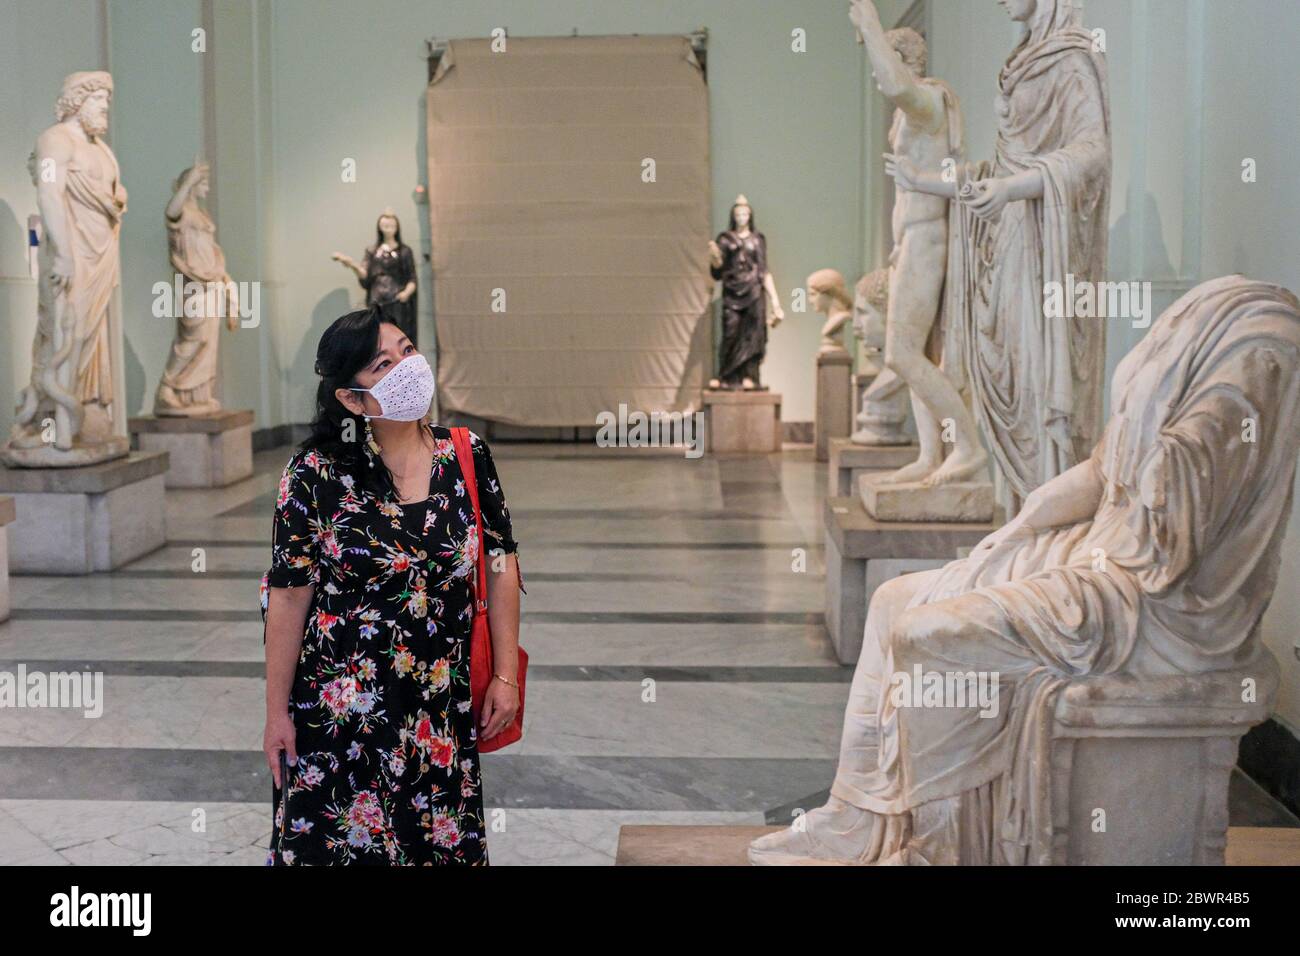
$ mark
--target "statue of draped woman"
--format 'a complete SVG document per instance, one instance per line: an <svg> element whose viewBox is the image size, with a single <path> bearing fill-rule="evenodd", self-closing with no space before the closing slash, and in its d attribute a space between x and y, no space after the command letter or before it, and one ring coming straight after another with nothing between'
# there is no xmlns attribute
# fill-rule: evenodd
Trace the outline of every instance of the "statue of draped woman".
<svg viewBox="0 0 1300 956"><path fill-rule="evenodd" d="M765 236L753 228L753 212L744 194L738 196L732 208L728 229L709 244L711 278L722 281L722 334L719 352L719 373L708 385L713 388L760 390L760 368L766 349L768 326L775 327L784 317L773 279L767 268L767 253Z"/></svg>
<svg viewBox="0 0 1300 956"><path fill-rule="evenodd" d="M171 267L185 279L184 306L177 309L177 329L156 395L155 414L159 416L200 416L221 411L217 390L220 324L223 317L229 329L237 329L239 313L237 287L227 272L223 251L216 240L215 224L200 202L209 192L211 170L206 162L197 161L174 182L174 194L165 211Z"/></svg>
<svg viewBox="0 0 1300 956"><path fill-rule="evenodd" d="M887 156L886 167L900 189L951 197L944 361L955 380L969 382L977 419L999 470L1001 502L1012 516L1032 490L1086 458L1100 427L1105 356L1104 319L1049 317L1045 310L1046 290L1054 283L1096 284L1105 278L1111 161L1107 70L1095 36L1085 29L1075 0L1016 0L1005 5L1026 31L999 74L996 104L998 131L994 160L956 166L956 177L922 168L902 156Z"/></svg>
<svg viewBox="0 0 1300 956"><path fill-rule="evenodd" d="M354 273L366 294L366 305L381 307L387 319L400 328L413 344L417 344L418 327L416 266L413 250L402 241L399 219L391 208L386 208L377 220L375 244L366 247L361 264L340 251L331 256Z"/></svg>
<svg viewBox="0 0 1300 956"><path fill-rule="evenodd" d="M1143 680L1268 666L1258 628L1277 581L1300 445L1292 411L1300 405L1300 301L1286 289L1234 275L1200 284L1162 314L1114 372L1112 416L1091 455L1029 493L1017 517L979 543L969 556L938 569L896 577L874 591L844 720L838 768L827 805L806 813L799 826L764 836L750 845L752 863L913 863L1042 864L1051 860L1052 814L1048 751L1054 699L1067 682L1117 673ZM991 684L993 706L937 704L900 691L914 674L984 675Z"/></svg>

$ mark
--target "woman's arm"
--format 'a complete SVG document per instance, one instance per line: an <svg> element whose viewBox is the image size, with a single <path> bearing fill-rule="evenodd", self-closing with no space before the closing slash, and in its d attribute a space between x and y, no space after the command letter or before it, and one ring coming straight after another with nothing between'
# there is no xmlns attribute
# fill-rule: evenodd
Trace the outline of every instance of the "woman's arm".
<svg viewBox="0 0 1300 956"><path fill-rule="evenodd" d="M287 713L289 705L289 697L305 633L307 618L315 587L309 585L304 587L270 588L268 592L268 605L266 625L266 649L267 682L266 701L268 715Z"/></svg>
<svg viewBox="0 0 1300 956"><path fill-rule="evenodd" d="M1028 530L1035 532L1078 523L1093 518L1096 514L1102 499L1104 483L1094 458L1090 457L1042 485L1028 496L1017 518L1022 518Z"/></svg>

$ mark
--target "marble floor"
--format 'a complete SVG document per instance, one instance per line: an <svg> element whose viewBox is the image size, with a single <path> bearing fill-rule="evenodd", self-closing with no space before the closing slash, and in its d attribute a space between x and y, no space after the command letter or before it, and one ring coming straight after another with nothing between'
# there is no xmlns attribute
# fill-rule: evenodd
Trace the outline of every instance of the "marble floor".
<svg viewBox="0 0 1300 956"><path fill-rule="evenodd" d="M830 781L851 670L837 664L822 624L823 558L819 523L827 473L805 445L769 457L684 459L678 452L496 442L492 448L515 523L526 584L522 639L531 656L528 722L523 744L484 757L485 801L498 828L488 835L493 864L612 864L623 824L760 824L788 822L792 808L818 806ZM291 449L258 453L254 478L222 490L167 492L168 546L116 572L76 578L13 578L14 618L0 626L0 670L102 672L106 706L98 719L69 710L0 709L0 864L263 864L270 827L270 781L262 754L263 668L257 581L269 558L270 517L278 474ZM1299 822L1238 772L1231 792L1234 825L1297 826Z"/></svg>

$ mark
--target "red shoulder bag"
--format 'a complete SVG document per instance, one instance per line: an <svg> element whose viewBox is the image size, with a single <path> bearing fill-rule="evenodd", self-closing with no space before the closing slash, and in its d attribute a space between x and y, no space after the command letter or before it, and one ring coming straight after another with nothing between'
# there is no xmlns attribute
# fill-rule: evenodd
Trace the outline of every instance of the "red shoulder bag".
<svg viewBox="0 0 1300 956"><path fill-rule="evenodd" d="M451 428L453 444L472 505L479 544L475 583L475 607L472 622L470 657L471 710L476 730L480 727L480 717L487 691L494 677L494 665L487 600L486 551L476 477L469 430L463 427ZM513 721L493 738L478 740L478 752L483 753L495 751L520 740L523 734L525 687L528 656L521 646L518 652L518 678L519 708Z"/></svg>

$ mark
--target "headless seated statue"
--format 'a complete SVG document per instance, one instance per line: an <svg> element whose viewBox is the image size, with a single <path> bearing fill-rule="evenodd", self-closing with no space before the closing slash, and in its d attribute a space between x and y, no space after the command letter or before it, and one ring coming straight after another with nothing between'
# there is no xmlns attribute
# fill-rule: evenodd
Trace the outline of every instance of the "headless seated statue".
<svg viewBox="0 0 1300 956"><path fill-rule="evenodd" d="M1300 302L1285 289L1232 275L1199 285L1167 310L1118 367L1113 381L1113 414L1092 457L1032 492L1016 518L945 568L898 577L875 590L844 720L839 765L828 803L750 845L750 860L758 864L826 863L867 864L979 863L1038 864L1063 861L1053 850L1053 832L1052 739L1075 724L1142 723L1151 706L1166 706L1176 723L1178 703L1189 694L1231 722L1251 693L1271 693L1277 667L1259 641L1259 625L1276 583L1300 440L1292 414L1300 402ZM1189 779L1164 774L1147 782L1175 800ZM1143 806L1101 807L1113 814L1161 814L1160 799ZM1253 703L1256 723L1268 705Z"/></svg>

